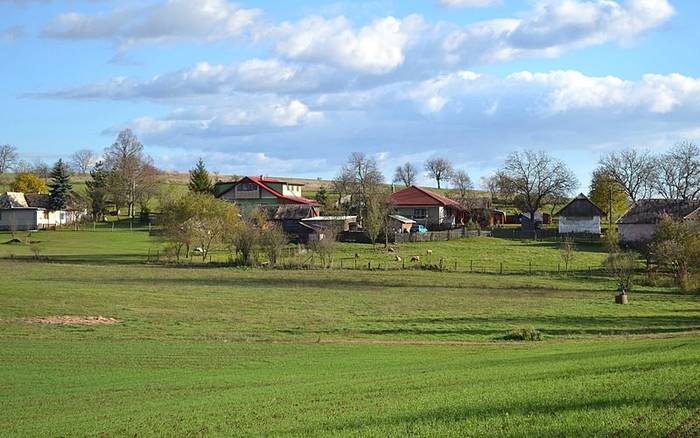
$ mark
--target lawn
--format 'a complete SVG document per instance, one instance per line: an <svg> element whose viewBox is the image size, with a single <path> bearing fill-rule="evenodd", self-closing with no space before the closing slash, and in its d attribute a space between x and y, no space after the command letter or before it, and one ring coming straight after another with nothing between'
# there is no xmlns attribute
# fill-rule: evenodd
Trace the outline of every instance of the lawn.
<svg viewBox="0 0 700 438"><path fill-rule="evenodd" d="M0 400L2 436L401 436L697 436L700 431L700 297L660 287L636 286L626 307L612 304L615 285L610 279L583 275L450 273L424 271L274 270L215 267L210 265L168 266L143 264L144 253L161 245L144 231L105 231L60 231L35 233L50 261L31 261L28 246L0 244ZM544 244L483 238L430 244L436 257L475 249L493 259L504 250L523 260L532 258L551 265L558 251ZM119 321L109 325L63 325L38 323L36 318L61 315L104 316ZM512 329L530 326L542 331L542 342L504 341L503 336ZM391 256L365 245L339 245L345 255L362 250L362 258ZM407 255L425 246L413 243L397 249ZM593 248L580 254L593 260L604 254Z"/></svg>
<svg viewBox="0 0 700 438"><path fill-rule="evenodd" d="M347 243L338 243L334 267L363 268L367 267L395 269L415 267L419 265L410 262L411 256L420 255L422 264L439 265L441 259L446 269L473 272L510 273L547 272L565 271L558 243L550 241L517 240L486 237L469 237L450 241L422 242L391 245L395 252L387 252L382 245ZM113 232L110 224L100 224L93 232L91 224L81 226L84 231L44 231L33 233L31 238L41 250L40 255L59 261L102 263L146 262L149 252L153 255L164 247L162 240L149 236L147 228L137 228L129 232L129 221L121 220ZM606 256L605 248L602 242L577 243L577 248L569 271L599 270ZM11 236L7 233L0 233L0 258L11 256L28 257L32 255L30 245L5 245ZM291 262L320 264L318 260L307 254L285 260ZM212 260L224 262L230 257L226 251L212 251ZM432 255L426 256L427 249L432 250ZM18 233L19 237L27 237L25 233ZM401 257L402 261L397 261L396 256Z"/></svg>

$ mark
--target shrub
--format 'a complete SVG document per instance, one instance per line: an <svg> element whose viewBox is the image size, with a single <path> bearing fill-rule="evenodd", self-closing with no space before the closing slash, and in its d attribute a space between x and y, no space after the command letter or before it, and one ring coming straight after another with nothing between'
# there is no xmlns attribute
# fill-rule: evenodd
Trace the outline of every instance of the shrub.
<svg viewBox="0 0 700 438"><path fill-rule="evenodd" d="M542 340L542 334L538 330L533 327L522 327L509 331L503 338L504 340L523 341L538 341Z"/></svg>

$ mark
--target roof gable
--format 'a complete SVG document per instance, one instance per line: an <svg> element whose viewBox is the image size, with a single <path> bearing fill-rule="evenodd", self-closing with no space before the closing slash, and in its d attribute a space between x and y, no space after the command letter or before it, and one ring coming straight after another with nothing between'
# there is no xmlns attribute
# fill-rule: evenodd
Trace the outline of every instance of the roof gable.
<svg viewBox="0 0 700 438"><path fill-rule="evenodd" d="M590 199L582 193L573 199L557 212L554 216L575 217L606 216L607 213L590 200Z"/></svg>
<svg viewBox="0 0 700 438"><path fill-rule="evenodd" d="M645 199L637 202L616 222L619 224L655 224L659 222L662 216L666 214L677 220L685 220L696 216L700 207L700 200L693 200L689 201L662 199Z"/></svg>
<svg viewBox="0 0 700 438"><path fill-rule="evenodd" d="M397 206L410 206L415 205L419 206L430 205L440 205L446 207L462 208L457 202L446 197L425 189L415 186L411 186L391 194L391 203Z"/></svg>
<svg viewBox="0 0 700 438"><path fill-rule="evenodd" d="M317 205L316 201L299 196L284 195L268 185L264 182L287 184L283 182L269 179L263 179L259 177L251 176L246 176L237 181L217 195L219 197L228 192L235 189L238 184L245 183L252 183L281 200L294 204L303 204L313 206Z"/></svg>

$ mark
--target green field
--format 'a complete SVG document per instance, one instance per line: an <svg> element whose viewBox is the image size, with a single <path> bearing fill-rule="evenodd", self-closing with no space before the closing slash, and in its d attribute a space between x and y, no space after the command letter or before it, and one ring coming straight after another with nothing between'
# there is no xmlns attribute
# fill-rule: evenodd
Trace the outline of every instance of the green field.
<svg viewBox="0 0 700 438"><path fill-rule="evenodd" d="M50 260L32 261L29 246L0 244L0 408L2 436L219 436L244 435L329 436L697 436L700 430L700 297L661 287L638 286L630 295L629 306L613 305L614 281L599 275L542 273L501 275L485 273L359 270L270 270L217 267L197 263L184 266L146 265L144 253L161 245L144 231L58 231L33 234ZM546 244L485 238L399 246L400 255L432 248L436 257L472 257L493 262L505 252L515 259L556 266L559 250ZM113 317L119 322L110 325L44 324L33 318L65 315ZM533 326L544 335L541 342L504 341L509 330ZM361 252L362 260L393 256L367 245L339 245L340 256ZM580 266L599 262L605 254L596 245L579 248ZM0 243L9 240L9 234L0 234Z"/></svg>

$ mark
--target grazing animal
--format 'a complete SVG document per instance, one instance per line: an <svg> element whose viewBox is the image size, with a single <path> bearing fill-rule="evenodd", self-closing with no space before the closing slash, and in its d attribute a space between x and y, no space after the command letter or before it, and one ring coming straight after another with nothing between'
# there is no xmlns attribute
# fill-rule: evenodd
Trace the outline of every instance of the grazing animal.
<svg viewBox="0 0 700 438"><path fill-rule="evenodd" d="M395 249L393 247L389 247L388 250L388 252L393 252L391 253L395 252Z"/></svg>
<svg viewBox="0 0 700 438"><path fill-rule="evenodd" d="M434 252L430 249L429 248L426 252L426 255L432 255L433 253Z"/></svg>
<svg viewBox="0 0 700 438"><path fill-rule="evenodd" d="M355 253L355 258L358 259L360 258L360 255L357 253Z"/></svg>
<svg viewBox="0 0 700 438"><path fill-rule="evenodd" d="M395 261L400 262L402 261L402 258L398 255L395 256Z"/></svg>
<svg viewBox="0 0 700 438"><path fill-rule="evenodd" d="M196 247L198 248L194 248L192 252L195 254L200 255L204 254L205 251L200 247Z"/></svg>
<svg viewBox="0 0 700 438"><path fill-rule="evenodd" d="M417 256L412 256L410 261L413 262L420 262L420 256L415 255Z"/></svg>

